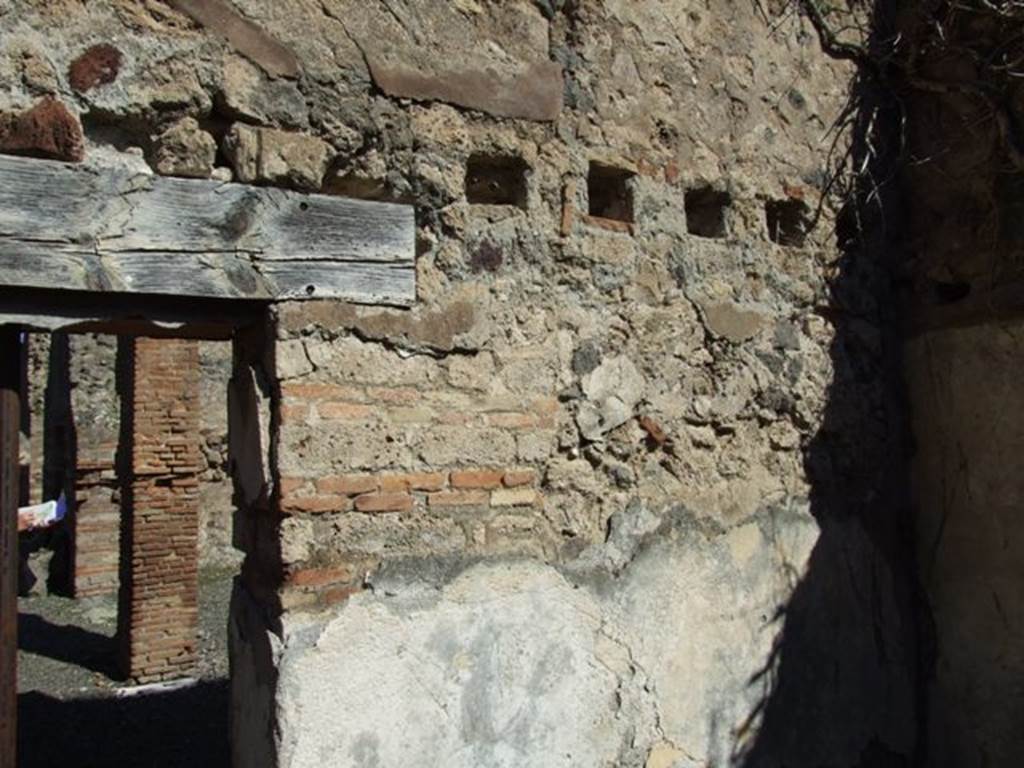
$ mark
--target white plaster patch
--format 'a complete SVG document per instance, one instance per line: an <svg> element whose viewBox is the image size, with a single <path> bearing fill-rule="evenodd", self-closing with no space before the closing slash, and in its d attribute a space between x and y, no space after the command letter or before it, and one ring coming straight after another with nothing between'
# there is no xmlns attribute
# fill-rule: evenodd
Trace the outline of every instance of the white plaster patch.
<svg viewBox="0 0 1024 768"><path fill-rule="evenodd" d="M281 732L286 735L281 764L290 768L434 765L453 768L603 765L613 759L621 738L614 714L615 675L594 660L600 612L588 592L577 590L549 567L519 565L480 567L464 574L439 595L430 590L383 600L372 596L354 599L323 632L312 649L287 652L282 669Z"/></svg>

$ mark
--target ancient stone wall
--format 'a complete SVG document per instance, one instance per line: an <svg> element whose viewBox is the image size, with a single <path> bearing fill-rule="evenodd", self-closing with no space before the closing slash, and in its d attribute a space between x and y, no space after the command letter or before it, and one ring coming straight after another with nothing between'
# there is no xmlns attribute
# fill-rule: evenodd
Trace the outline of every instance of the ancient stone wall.
<svg viewBox="0 0 1024 768"><path fill-rule="evenodd" d="M7 39L0 79L13 89L0 148L154 171L410 203L417 208L417 305L403 310L311 301L276 305L255 351L236 341L231 447L239 514L234 536L247 555L233 605L233 725L237 766L399 765L506 766L895 765L915 747L914 645L906 614L904 577L887 534L867 530L855 510L866 499L884 460L891 427L874 283L866 279L852 320L833 311L830 281L841 269L829 207L812 227L828 178L826 131L844 104L851 73L824 56L803 17L776 3L635 0L398 2L270 0L75 3L0 4ZM44 95L53 94L82 126L81 144L64 139L65 116Z"/></svg>

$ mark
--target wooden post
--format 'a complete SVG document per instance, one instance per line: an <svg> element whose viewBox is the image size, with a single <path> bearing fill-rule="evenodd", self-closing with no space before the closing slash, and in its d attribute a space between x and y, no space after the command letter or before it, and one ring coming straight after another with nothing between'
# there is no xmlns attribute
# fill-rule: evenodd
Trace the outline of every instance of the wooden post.
<svg viewBox="0 0 1024 768"><path fill-rule="evenodd" d="M16 760L17 670L17 601L18 557L17 512L19 473L19 395L21 354L18 330L9 326L0 326L0 768L15 768Z"/></svg>

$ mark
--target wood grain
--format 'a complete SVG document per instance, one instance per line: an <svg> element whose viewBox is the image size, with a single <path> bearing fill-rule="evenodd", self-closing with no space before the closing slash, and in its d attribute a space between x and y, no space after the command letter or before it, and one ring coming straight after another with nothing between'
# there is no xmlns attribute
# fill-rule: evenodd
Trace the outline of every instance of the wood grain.
<svg viewBox="0 0 1024 768"><path fill-rule="evenodd" d="M119 171L100 171L62 163L0 155L0 285L24 287L267 300L333 297L357 302L408 305L415 299L415 221L412 207L210 181L170 178Z"/></svg>

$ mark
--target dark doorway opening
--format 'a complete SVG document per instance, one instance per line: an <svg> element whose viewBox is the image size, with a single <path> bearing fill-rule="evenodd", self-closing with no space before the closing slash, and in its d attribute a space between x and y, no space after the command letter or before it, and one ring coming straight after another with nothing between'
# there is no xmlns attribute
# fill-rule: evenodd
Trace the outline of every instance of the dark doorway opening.
<svg viewBox="0 0 1024 768"><path fill-rule="evenodd" d="M87 333L22 334L21 431L19 506L65 493L69 499L67 516L58 524L17 534L24 549L17 612L18 693L17 750L20 767L131 765L160 767L229 764L227 621L231 589L242 555L231 548L235 510L227 456L227 390L232 368L231 326L212 339L150 340L157 349L173 344L195 345L196 366L166 378L195 379L197 430L182 430L179 423L168 427L169 432L185 434L194 447L186 478L140 472L137 453L133 473L126 477L125 443L138 415L157 408L156 422L185 405L159 410L159 397L146 398L139 393L158 391L167 372L135 371L135 395L124 386L121 348L142 339L133 335L107 335L122 328L99 326ZM126 657L124 637L137 629L125 620L125 564L150 556L154 536L125 550L125 507L143 475L153 488L165 490L180 483L190 486L195 500L196 573L194 663L180 670L169 666L166 674L141 666L160 652L161 639L149 637L144 662ZM29 354L31 336L46 340L44 360ZM174 615L173 594L166 605L149 606L150 616ZM176 521L168 521L167 540L182 537ZM133 509L136 520L160 505L149 499L147 510ZM163 445L169 461L177 448ZM148 436L134 435L136 447ZM139 617L138 599L131 615Z"/></svg>

